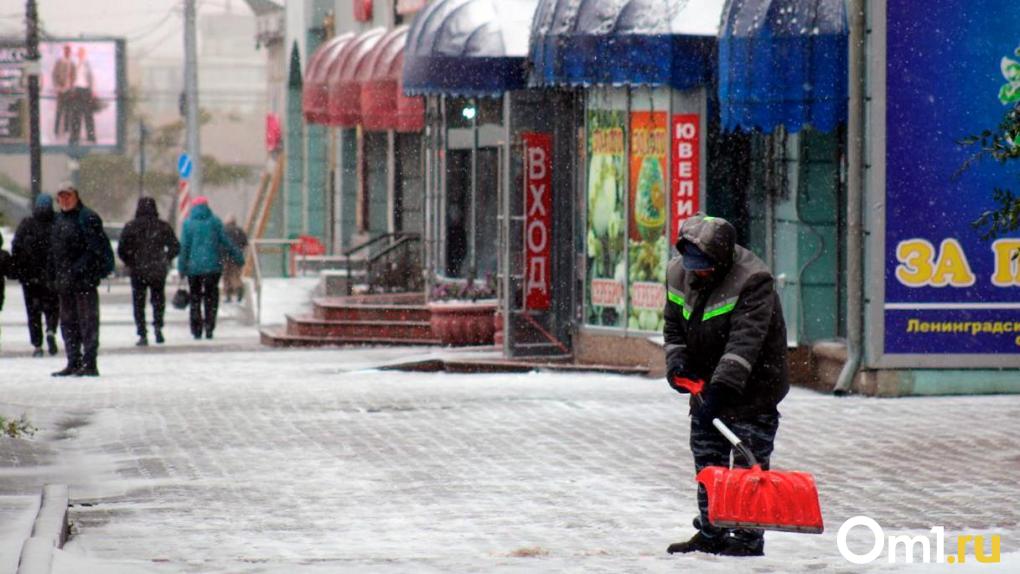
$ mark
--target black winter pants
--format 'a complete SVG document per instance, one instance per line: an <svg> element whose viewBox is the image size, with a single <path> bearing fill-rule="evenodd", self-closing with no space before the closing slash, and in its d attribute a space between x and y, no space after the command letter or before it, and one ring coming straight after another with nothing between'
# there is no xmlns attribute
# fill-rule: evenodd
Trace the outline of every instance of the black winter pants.
<svg viewBox="0 0 1020 574"><path fill-rule="evenodd" d="M198 337L205 331L207 335L211 334L215 329L218 310L220 273L215 274L195 275L188 277L190 296L190 326L193 336Z"/></svg>
<svg viewBox="0 0 1020 574"><path fill-rule="evenodd" d="M137 333L141 337L146 337L147 333L146 326L146 292L149 291L151 305L153 310L153 329L160 332L164 324L165 307L166 303L165 290L166 277L148 278L132 275L131 282L134 317Z"/></svg>
<svg viewBox="0 0 1020 574"><path fill-rule="evenodd" d="M709 466L729 466L732 447L728 440L710 423L703 425L698 417L691 417L690 444L695 463L696 473ZM733 421L724 421L752 452L763 469L768 469L775 438L779 423L779 414L767 414L748 419ZM751 529L722 529L711 525L708 518L708 497L704 487L699 484L697 497L700 514L700 527L703 533L709 536L715 536L729 533L745 542L752 544L760 542L763 538L763 531ZM746 468L750 466L740 453L733 451L734 467Z"/></svg>
<svg viewBox="0 0 1020 574"><path fill-rule="evenodd" d="M65 346L66 354L69 366L78 366L95 367L99 345L99 297L96 288L83 293L62 293L59 297L61 330Z"/></svg>
<svg viewBox="0 0 1020 574"><path fill-rule="evenodd" d="M43 326L43 321L45 318L45 333L55 333L59 323L60 304L58 295L44 285L22 285L30 336L31 345L37 348L42 346L44 337Z"/></svg>

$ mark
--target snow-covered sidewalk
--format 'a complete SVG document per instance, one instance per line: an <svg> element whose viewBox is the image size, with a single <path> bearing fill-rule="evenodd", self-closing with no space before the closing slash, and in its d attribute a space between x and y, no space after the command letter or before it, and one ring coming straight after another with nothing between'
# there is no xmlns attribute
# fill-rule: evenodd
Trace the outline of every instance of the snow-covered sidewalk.
<svg viewBox="0 0 1020 574"><path fill-rule="evenodd" d="M100 379L55 380L48 375L56 360L3 357L0 415L26 414L41 430L21 447L39 451L22 462L0 465L0 492L22 500L46 480L70 484L74 537L55 560L55 572L249 572L253 573L400 572L831 572L1020 572L1020 449L1015 438L1020 397L996 396L886 400L832 397L795 389L785 402L773 466L814 472L819 484L827 529L821 536L769 533L766 558L670 557L663 552L669 543L691 535L695 492L684 401L656 379L587 374L462 375L381 371L372 368L413 352L406 349L270 350L246 343L255 330L226 321L224 337L237 337L237 346L198 350L187 340L156 353L114 348L100 357ZM887 565L885 554L871 566L854 566L839 556L835 534L845 519L862 514L876 519L889 534L924 535L934 525L955 533L1000 533L1001 564ZM20 545L22 509L0 507L0 516L14 518L0 527L0 572L11 564L11 548ZM869 542L855 530L853 549L866 552ZM109 337L133 341L133 332ZM0 454L11 447L0 439Z"/></svg>

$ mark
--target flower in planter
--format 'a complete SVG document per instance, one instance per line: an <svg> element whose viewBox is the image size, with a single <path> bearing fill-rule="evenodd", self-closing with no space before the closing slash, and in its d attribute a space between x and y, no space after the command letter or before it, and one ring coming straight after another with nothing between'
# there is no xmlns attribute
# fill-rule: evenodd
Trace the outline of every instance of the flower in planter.
<svg viewBox="0 0 1020 574"><path fill-rule="evenodd" d="M473 301L496 298L497 292L497 284L494 274L488 273L482 283L470 277L462 281L437 278L430 294L430 301Z"/></svg>

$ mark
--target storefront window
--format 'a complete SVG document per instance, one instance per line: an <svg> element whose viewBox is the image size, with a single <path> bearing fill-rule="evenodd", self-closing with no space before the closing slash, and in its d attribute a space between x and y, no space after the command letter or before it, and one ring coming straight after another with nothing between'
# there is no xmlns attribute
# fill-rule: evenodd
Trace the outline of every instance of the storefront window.
<svg viewBox="0 0 1020 574"><path fill-rule="evenodd" d="M586 249L587 261L585 325L618 328L641 332L661 332L666 294L666 270L670 256L669 222L678 215L671 212L673 186L670 168L671 150L670 89L653 89L602 88L589 91L587 107Z"/></svg>
<svg viewBox="0 0 1020 574"><path fill-rule="evenodd" d="M496 273L498 265L498 201L501 175L498 147L506 136L502 127L503 109L503 98L447 98L446 102L445 211L445 234L441 239L445 246L445 267L441 270L449 277L481 279Z"/></svg>
<svg viewBox="0 0 1020 574"><path fill-rule="evenodd" d="M627 280L626 244L625 167L627 117L626 112L626 99L613 98L613 91L593 90L589 99L586 121L587 125L587 164L586 195L587 269L585 307L585 323L592 326L623 327L626 312L625 287Z"/></svg>
<svg viewBox="0 0 1020 574"><path fill-rule="evenodd" d="M668 115L666 111L631 111L631 128L628 218L628 270L630 303L627 329L646 331L661 331L663 326L666 268L669 258L669 248L665 231L667 220L666 185L668 141L667 130Z"/></svg>
<svg viewBox="0 0 1020 574"><path fill-rule="evenodd" d="M475 102L473 98L453 97L446 98L446 126L448 129L469 128L473 127L478 110Z"/></svg>
<svg viewBox="0 0 1020 574"><path fill-rule="evenodd" d="M477 122L479 126L488 124L500 126L503 125L503 105L502 98L481 98L476 100L477 110Z"/></svg>

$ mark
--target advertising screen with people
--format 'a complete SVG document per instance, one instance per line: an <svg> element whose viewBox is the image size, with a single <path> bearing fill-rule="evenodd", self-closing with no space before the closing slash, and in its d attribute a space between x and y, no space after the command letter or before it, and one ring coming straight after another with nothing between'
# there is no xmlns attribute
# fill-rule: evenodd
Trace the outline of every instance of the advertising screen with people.
<svg viewBox="0 0 1020 574"><path fill-rule="evenodd" d="M60 146L115 147L119 145L120 115L119 97L122 53L116 40L75 39L40 42L41 73L40 78L40 128L42 145L50 147Z"/></svg>

